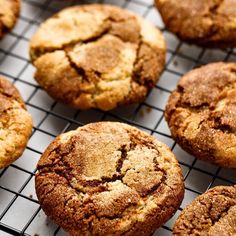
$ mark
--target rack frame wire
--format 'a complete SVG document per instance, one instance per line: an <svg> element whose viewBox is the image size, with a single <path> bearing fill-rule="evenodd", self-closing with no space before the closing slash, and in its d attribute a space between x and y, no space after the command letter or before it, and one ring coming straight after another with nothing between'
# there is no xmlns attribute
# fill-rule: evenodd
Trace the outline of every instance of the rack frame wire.
<svg viewBox="0 0 236 236"><path fill-rule="evenodd" d="M206 164L185 153L172 139L164 119L163 113L166 100L181 76L189 70L200 65L215 61L236 61L236 50L210 50L188 45L180 41L165 29L160 17L153 4L152 0L122 0L82 1L70 0L66 1L58 0L22 0L22 12L17 25L0 43L0 74L6 77L18 87L34 119L34 124L32 136L22 157L7 168L0 170L0 235L20 235L24 236L37 235L53 235L62 236L67 235L62 229L51 222L43 213L38 203L34 190L34 177L36 169L36 164L45 147L60 133L73 129L86 123L103 120L111 120L123 122L133 125L151 134L167 144L176 155L182 168L185 181L185 197L183 202L174 217L153 234L163 236L170 235L173 224L182 209L196 197L212 187L218 185L232 185L236 183L236 174L232 171ZM93 2L114 4L131 10L153 22L161 29L167 41L167 60L164 72L160 80L143 103L132 105L127 108L119 108L109 112L104 112L94 109L90 111L80 111L69 108L54 101L41 89L33 79L34 68L30 63L27 50L29 38L43 20L65 7L80 4L92 3Z"/></svg>

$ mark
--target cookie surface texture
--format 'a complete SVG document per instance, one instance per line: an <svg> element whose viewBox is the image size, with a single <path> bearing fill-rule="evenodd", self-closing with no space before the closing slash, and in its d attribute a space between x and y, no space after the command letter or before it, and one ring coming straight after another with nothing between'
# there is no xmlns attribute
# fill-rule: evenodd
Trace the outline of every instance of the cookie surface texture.
<svg viewBox="0 0 236 236"><path fill-rule="evenodd" d="M8 32L13 28L19 15L20 7L20 0L0 0L0 39Z"/></svg>
<svg viewBox="0 0 236 236"><path fill-rule="evenodd" d="M236 0L177 0L155 0L156 5L159 10L163 20L168 30L174 33L182 40L202 46L209 47L228 48L236 46Z"/></svg>
<svg viewBox="0 0 236 236"><path fill-rule="evenodd" d="M43 23L32 38L30 45L30 53L32 62L36 68L35 80L53 97L59 101L79 109L98 108L102 110L110 110L120 105L133 103L143 101L148 92L156 83L164 67L166 47L164 39L160 31L148 22L128 11L114 6L106 5L93 4L73 7L63 10Z"/></svg>
<svg viewBox="0 0 236 236"><path fill-rule="evenodd" d="M32 131L32 119L30 114L26 110L25 104L20 95L17 89L8 81L2 77L0 77L0 168L3 168L9 165L19 157L21 156L25 148Z"/></svg>
<svg viewBox="0 0 236 236"><path fill-rule="evenodd" d="M36 190L39 201L45 213L72 235L149 235L170 218L177 209L182 201L184 189L182 172L175 157L166 145L161 143L148 134L128 125L116 122L100 122L86 125L75 130L58 136L49 146L42 156L38 164L38 171L36 175Z"/></svg>
<svg viewBox="0 0 236 236"><path fill-rule="evenodd" d="M220 166L231 168L236 168L236 94L236 63L213 63L191 71L182 77L178 83L177 88L170 96L165 112L165 117L168 123L172 136L181 147L198 158Z"/></svg>
<svg viewBox="0 0 236 236"><path fill-rule="evenodd" d="M173 235L176 236L178 235L185 236L189 235L194 236L217 236L221 235L224 236L228 236L235 235L236 229L236 187L234 186L231 187L227 186L219 186L211 189L197 198L189 205L184 209L178 218L174 226L173 231Z"/></svg>

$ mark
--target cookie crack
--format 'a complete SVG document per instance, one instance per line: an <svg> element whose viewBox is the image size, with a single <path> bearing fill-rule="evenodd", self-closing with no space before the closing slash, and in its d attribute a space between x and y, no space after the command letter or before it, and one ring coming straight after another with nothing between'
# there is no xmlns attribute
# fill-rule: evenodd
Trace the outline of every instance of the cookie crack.
<svg viewBox="0 0 236 236"><path fill-rule="evenodd" d="M21 98L16 92L15 97L13 94L15 93L11 94L9 93L4 91L4 88L0 88L0 95L1 95L6 98L6 99L12 101L10 102L15 101L21 106L21 107L25 109L25 105L21 99Z"/></svg>
<svg viewBox="0 0 236 236"><path fill-rule="evenodd" d="M126 20L119 20L115 21L110 15L103 23L105 25L109 25L104 30L92 36L85 40L77 39L71 40L70 42L62 44L63 45L58 46L48 47L44 47L42 48L38 47L34 48L33 53L32 51L31 56L32 62L33 62L42 56L47 53L52 53L58 50L61 50L66 51L71 50L77 45L81 43L82 44L87 44L92 42L96 42L97 40L101 38L105 35L109 34L112 29L112 23L123 22L128 21ZM123 38L116 34L111 34L114 36L118 38L123 42L125 42ZM77 23L75 20L74 23L77 27Z"/></svg>
<svg viewBox="0 0 236 236"><path fill-rule="evenodd" d="M224 1L225 0L220 0L216 3L214 3L216 4L209 8L209 10L210 14L215 15L217 14L217 10L220 8Z"/></svg>
<svg viewBox="0 0 236 236"><path fill-rule="evenodd" d="M65 53L65 55L68 60L70 67L75 70L78 76L82 78L82 82L88 83L88 84L92 82L94 86L94 92L92 91L85 91L79 90L72 96L74 97L78 97L82 94L81 93L87 94L91 94L93 103L96 104L96 99L94 99L105 91L98 87L98 83L100 80L101 79L104 81L106 81L106 79L102 78L102 73L99 72L95 70L87 71L83 68L79 66L74 62L69 53L74 49L68 48L63 49ZM87 72L90 73L94 74L94 78L97 78L92 81L90 81L90 78ZM130 85L130 89L124 100L129 97L133 90ZM114 35L114 37L118 38L124 42L120 36ZM103 34L98 37L99 38L100 38L107 33L105 31ZM142 85L146 86L148 85L144 84ZM132 77L131 75L131 79L133 80ZM141 81L139 84L141 85ZM115 79L118 80L120 79Z"/></svg>
<svg viewBox="0 0 236 236"><path fill-rule="evenodd" d="M215 201L211 200L210 205L210 206L203 201L205 200L199 200L200 204L206 208L206 213L201 217L205 219L205 220L209 219L211 221L211 225L205 228L199 229L197 230L205 230L209 231L210 229L211 228L219 222L222 217L226 216L231 209L231 208L235 206L236 205L230 205L227 207L222 211L220 213L217 218L213 218L211 212L214 206L214 203ZM196 229L196 223L198 223L198 221L192 221L191 228L189 228L190 226L189 224L184 227L188 228L188 234L190 234L190 235L194 233ZM227 195L221 194L219 195L224 197ZM217 194L213 195L216 196L220 196ZM231 199L231 198L227 196L227 198ZM220 203L216 201L216 203L216 204Z"/></svg>
<svg viewBox="0 0 236 236"><path fill-rule="evenodd" d="M133 81L142 86L144 86L150 89L151 88L155 86L155 82L154 82L153 78L150 78L146 75L142 75L142 72L146 70L144 70L145 62L145 58L144 58L139 55L141 50L143 46L147 47L154 52L157 57L158 55L158 53L153 50L151 46L143 41L141 34L139 36L139 42L138 47L136 51L136 59L133 65L133 67L134 69L131 77Z"/></svg>
<svg viewBox="0 0 236 236"><path fill-rule="evenodd" d="M221 124L220 119L220 117L215 117L214 120L214 124L213 129L222 131L224 133L228 134L232 134L236 136L236 130L229 125L227 124Z"/></svg>
<svg viewBox="0 0 236 236"><path fill-rule="evenodd" d="M158 184L155 185L147 191L140 196L145 197L150 195L154 192L155 192L164 185L166 185L167 176L167 172L163 169L159 167L159 164L157 160L157 157L154 157L153 162L155 166L155 171L157 172L161 172L162 174L162 176Z"/></svg>
<svg viewBox="0 0 236 236"><path fill-rule="evenodd" d="M65 163L64 156L65 156L72 152L74 148L74 144L68 151L62 154L60 150L62 148L59 146L50 151L51 152L47 155L50 156L54 153L55 157L52 161L52 163L50 163L42 165L38 165L38 170L40 174L50 173L54 173L54 172L63 177L67 180L70 186L74 189L76 188L71 183L73 177L76 177L70 174L72 169L66 162ZM116 172L112 177L102 177L101 180L82 180L81 183L84 187L88 186L93 187L99 187L103 188L98 191L99 192L105 191L107 190L106 186L101 186L107 183L114 182L118 180L122 181L123 176L120 172L124 161L126 159L127 153L125 149L127 145L123 145L119 150L121 151L121 158L118 160L116 170L117 174ZM79 192L83 192L80 189ZM67 175L69 172L69 176L67 176Z"/></svg>
<svg viewBox="0 0 236 236"><path fill-rule="evenodd" d="M101 187L103 188L98 191L96 191L93 193L98 192L107 191L106 185L105 187L104 184L111 183L115 182L115 181L119 180L125 185L129 187L129 186L124 183L123 183L122 179L124 176L124 174L121 174L121 169L123 165L123 163L127 158L127 154L126 145L123 145L117 150L121 152L121 156L118 161L117 164L116 169L116 173L111 177L102 177L101 180L88 180L82 181L83 188L84 187L88 186L93 187Z"/></svg>
<svg viewBox="0 0 236 236"><path fill-rule="evenodd" d="M212 21L212 25L209 30L207 34L202 38L200 38L201 42L199 43L203 43L208 41L210 37L211 38L212 38L219 33L220 29L219 25L217 23L216 17L221 15L217 12L219 8L220 8L224 1L225 0L219 0L216 4L209 8L209 12L202 16L208 19L209 17ZM225 15L224 15L224 17L229 17Z"/></svg>
<svg viewBox="0 0 236 236"><path fill-rule="evenodd" d="M141 34L139 34L139 40L138 47L136 51L136 59L133 64L133 68L135 68L135 67L138 63L140 59L139 58L139 54L142 43L143 45ZM141 84L141 80L140 80L142 68L141 68L137 71L133 71L133 73L131 77L133 81L137 82L140 86Z"/></svg>
<svg viewBox="0 0 236 236"><path fill-rule="evenodd" d="M45 173L52 173L54 170L51 169L58 166L60 166L60 162L61 164L65 164L63 162L64 156L65 156L72 152L75 147L75 145L73 141L72 144L69 149L66 149L66 151L62 153L61 151L62 149L61 144L58 145L51 150L50 151L47 155L48 157L55 156L52 158L50 158L51 163L38 164L37 167L37 169L40 174Z"/></svg>
<svg viewBox="0 0 236 236"><path fill-rule="evenodd" d="M21 110L21 109L25 110L23 106L22 108L22 104L17 101L16 100L17 104L18 105L20 105L18 107L14 106L9 107L1 111L1 113L6 113L13 110Z"/></svg>
<svg viewBox="0 0 236 236"><path fill-rule="evenodd" d="M180 97L177 104L175 105L178 107L186 108L190 110L190 111L197 112L199 111L208 109L212 111L216 110L217 106L217 104L227 96L225 95L223 95L223 99L222 98L222 94L227 94L228 91L232 90L233 87L235 83L234 82L230 82L228 85L224 85L224 87L217 87L217 89L219 93L219 99L216 101L202 101L201 104L195 105L190 102L192 101L182 101L184 100L183 97L185 93L183 88L180 86L177 87L177 91L180 95Z"/></svg>
<svg viewBox="0 0 236 236"><path fill-rule="evenodd" d="M67 58L71 68L73 68L76 72L79 78L80 76L82 77L82 81L87 82L89 82L89 80L86 74L86 71L81 67L77 66L71 58L69 54L68 50L64 50L66 57ZM77 95L78 97L81 93L81 90L80 92L79 90Z"/></svg>
<svg viewBox="0 0 236 236"><path fill-rule="evenodd" d="M207 102L202 102L202 103L198 105L193 105L190 101L188 102L182 100L184 100L183 97L185 93L184 89L185 88L180 85L178 85L176 91L180 96L176 104L175 103L175 108L184 108L189 110L193 112L198 112L200 110L204 110L210 107L210 104ZM220 88L219 89L220 91Z"/></svg>
<svg viewBox="0 0 236 236"><path fill-rule="evenodd" d="M131 143L130 150L128 151L135 149L135 148L137 145L149 147L147 148L151 149L155 149L158 153L159 155L160 153L156 148L155 144L150 140L146 141L143 137L143 140L142 137L137 134L134 134L128 130L125 131L129 134L130 141Z"/></svg>
<svg viewBox="0 0 236 236"><path fill-rule="evenodd" d="M121 151L121 158L118 160L116 168L116 172L120 174L118 175L121 175L121 170L124 162L127 158L127 154L126 145L124 145L118 150ZM131 150L130 148L129 152Z"/></svg>
<svg viewBox="0 0 236 236"><path fill-rule="evenodd" d="M206 118L202 119L198 125L198 129L206 122L213 122L214 124L211 128L215 129L216 130L221 130L222 132L236 135L236 131L229 125L225 124L221 124L221 122L220 117L216 116L213 112L217 112L217 106L221 101L225 99L225 97L223 98L224 99L220 98L216 101L215 100L212 104L208 102L204 102L199 105L192 105L191 102L183 102L184 91L184 87L178 86L176 91L179 93L180 97L176 103L173 109L169 111L169 115L167 116L171 117L175 112L177 108L182 108L188 110L189 112L198 114L203 111L207 111L207 115ZM226 86L224 86L225 90L224 88L221 94L227 94L227 92L233 89L235 89L235 82L231 82ZM183 132L185 131L188 125L189 124L187 124ZM236 71L232 71L236 76ZM223 88L218 88L219 92Z"/></svg>
<svg viewBox="0 0 236 236"><path fill-rule="evenodd" d="M0 90L0 94L5 97L8 98L12 98L13 100L17 100L15 99L14 99L13 95L10 94L5 92L1 89Z"/></svg>
<svg viewBox="0 0 236 236"><path fill-rule="evenodd" d="M9 123L11 122L11 114L7 114L10 112L14 110L23 110L21 109L26 110L22 107L10 107L6 109L5 109L0 112L0 116L5 115L9 116L6 118L8 119L4 121L0 121L0 123L2 126L0 129L1 130L9 130L9 128L15 125L15 122L10 125ZM12 129L8 132L12 133L11 132L18 134L17 135L19 134L19 130L17 131L13 129L15 128Z"/></svg>
<svg viewBox="0 0 236 236"><path fill-rule="evenodd" d="M229 214L229 211L234 207L232 206L228 206L225 210L221 212L219 216L218 215L217 219L212 220L212 226L213 228L215 224L216 225L221 219L222 218Z"/></svg>
<svg viewBox="0 0 236 236"><path fill-rule="evenodd" d="M47 47L39 48L41 47L36 47L31 54L31 58L33 62L35 61L42 56L47 53L52 53L58 50L66 51L64 52L70 51L76 46L79 44L87 44L91 42L95 42L95 41L108 33L110 29L110 27L107 28L109 29L106 29L98 34L99 35L94 35L89 38L85 40L77 39L72 40L59 46ZM107 23L105 19L104 25L105 24Z"/></svg>
<svg viewBox="0 0 236 236"><path fill-rule="evenodd" d="M100 179L102 180L81 180L80 184L84 187L88 186L93 188L92 193L107 191L107 183L113 183L119 180L125 185L130 188L130 186L124 183L123 179L128 171L128 168L125 173L120 173L124 162L127 158L128 152L134 150L136 146L141 144L144 145L149 146L149 148L154 148L153 144L148 145L148 143L145 143L143 139L138 141L138 138L135 139L131 136L130 138L131 142L129 146L123 144L118 150L121 152L121 156L117 162L116 173L111 177L107 177L105 176ZM74 144L65 153L61 153L60 146L52 150L49 155L56 155L51 161L53 162L42 166L38 164L38 170L40 174L51 173L55 172L66 179L71 188L75 189L79 193L87 193L87 190L83 191L80 187L80 189L75 188L71 182L73 178L77 178L72 173L72 167L70 167L64 159L64 157L74 150ZM161 184L165 184L167 174L164 170L160 168L156 156L153 161L155 166L155 171L160 172L163 174L161 178L160 183L154 186L143 194L141 194L142 197L146 197L155 191L159 188Z"/></svg>

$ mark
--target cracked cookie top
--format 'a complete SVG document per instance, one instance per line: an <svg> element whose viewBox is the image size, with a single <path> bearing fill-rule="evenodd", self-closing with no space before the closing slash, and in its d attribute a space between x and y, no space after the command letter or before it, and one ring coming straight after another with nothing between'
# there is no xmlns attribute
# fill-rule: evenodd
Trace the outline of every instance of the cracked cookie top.
<svg viewBox="0 0 236 236"><path fill-rule="evenodd" d="M201 46L210 47L228 48L236 46L236 0L177 0L155 0L156 5L160 12L167 29L176 34L179 38L188 42L197 44Z"/></svg>
<svg viewBox="0 0 236 236"><path fill-rule="evenodd" d="M199 158L221 166L232 168L236 168L236 81L236 63L213 63L193 70L186 74L179 82L176 89L171 95L166 107L165 116L170 128L173 138L187 151Z"/></svg>
<svg viewBox="0 0 236 236"><path fill-rule="evenodd" d="M165 144L161 143L149 135L131 126L116 122L100 122L86 125L75 130L58 136L49 146L42 156L38 164L36 178L36 190L39 201L45 213L72 235L149 235L171 217L182 201L184 189L183 178L180 167L174 155Z"/></svg>
<svg viewBox="0 0 236 236"><path fill-rule="evenodd" d="M16 22L17 18L19 14L20 8L20 0L0 0L0 38L2 38L4 34L11 30L14 26Z"/></svg>
<svg viewBox="0 0 236 236"><path fill-rule="evenodd" d="M150 88L155 85L164 67L166 47L164 39L160 31L148 22L128 11L114 6L106 5L93 4L67 8L45 21L32 38L30 44L30 51L31 59L36 69L35 78L42 87L55 99L72 106L81 109L98 108L102 110L110 110L120 105L138 102L143 100Z"/></svg>
<svg viewBox="0 0 236 236"><path fill-rule="evenodd" d="M30 115L26 110L25 104L20 95L17 89L8 81L2 77L0 77L0 168L3 168L9 165L19 157L23 152L26 146L28 140L31 134L32 128L32 119Z"/></svg>
<svg viewBox="0 0 236 236"><path fill-rule="evenodd" d="M216 235L228 236L235 235L236 231L236 186L219 186L211 189L197 198L189 205L183 210L181 214L178 218L174 226L173 231L173 235L176 236L178 235L185 236L189 235L194 236L218 236Z"/></svg>

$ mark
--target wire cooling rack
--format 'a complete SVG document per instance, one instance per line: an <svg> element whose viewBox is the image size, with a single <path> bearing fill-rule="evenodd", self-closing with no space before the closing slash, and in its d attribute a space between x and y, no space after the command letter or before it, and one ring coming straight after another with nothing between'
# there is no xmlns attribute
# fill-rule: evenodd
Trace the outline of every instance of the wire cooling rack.
<svg viewBox="0 0 236 236"><path fill-rule="evenodd" d="M69 235L48 219L43 212L38 203L34 188L34 177L36 165L42 153L48 145L57 135L87 123L103 120L112 120L124 122L134 125L151 134L169 146L176 155L181 165L185 180L185 197L176 214L161 228L156 231L154 235L166 236L170 235L173 224L182 209L196 197L211 187L218 185L231 185L236 183L236 175L235 171L216 167L198 160L183 151L171 138L169 130L163 117L163 110L170 93L175 87L179 77L191 69L199 65L214 61L236 61L236 51L230 50L207 50L194 46L190 46L181 42L174 36L166 31L159 15L154 6L152 0L113 0L95 1L45 0L23 0L21 15L17 24L13 31L6 36L0 43L0 73L13 82L20 91L34 120L34 127L32 136L22 157L7 168L0 170L0 236L11 235L32 235L49 236L53 235L62 236ZM56 102L47 95L37 84L33 79L34 69L29 61L28 52L28 41L41 22L57 11L67 6L89 2L111 3L131 10L151 21L163 31L168 46L165 70L156 86L149 94L145 102L123 108L119 108L110 112L103 112L96 110L82 111L74 110Z"/></svg>

